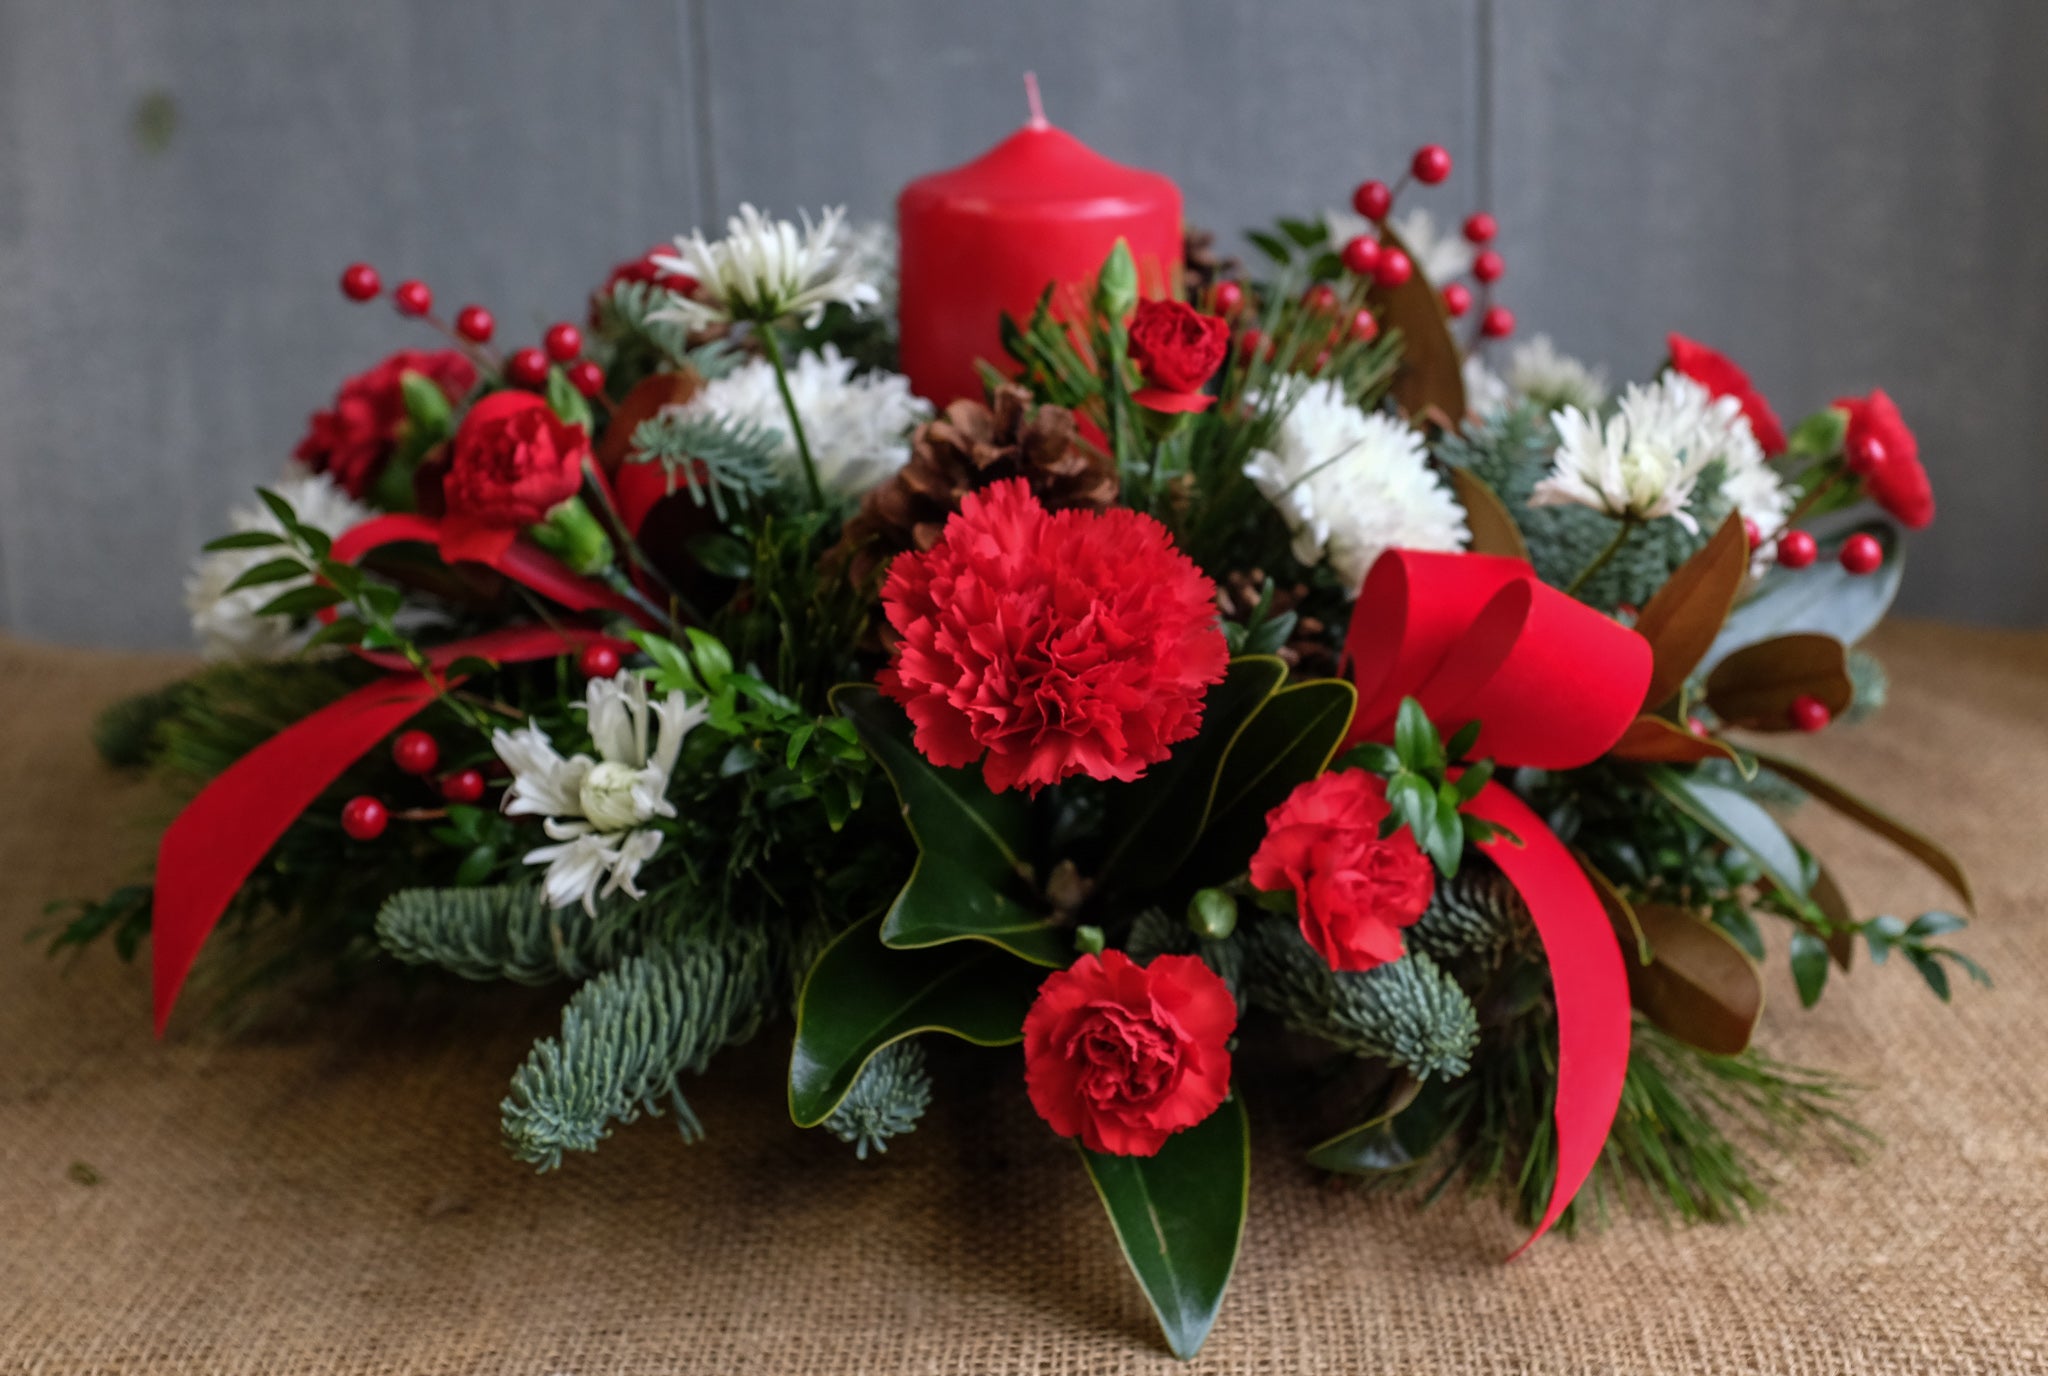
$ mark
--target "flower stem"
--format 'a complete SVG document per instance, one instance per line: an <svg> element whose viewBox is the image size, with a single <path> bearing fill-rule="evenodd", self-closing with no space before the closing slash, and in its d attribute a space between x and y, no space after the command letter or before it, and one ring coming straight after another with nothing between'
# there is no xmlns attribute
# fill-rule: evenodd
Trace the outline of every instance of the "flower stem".
<svg viewBox="0 0 2048 1376"><path fill-rule="evenodd" d="M772 325L764 323L759 331L765 352L772 366L783 405L791 425L794 441L804 473L809 494L814 505L821 509L825 506L824 496L804 429L788 381L785 363L780 343Z"/></svg>
<svg viewBox="0 0 2048 1376"><path fill-rule="evenodd" d="M1619 527L1615 536L1603 550L1584 568L1575 576L1565 590L1567 595L1576 596L1582 587L1618 554L1637 525L1637 519L1631 516L1619 518Z"/></svg>

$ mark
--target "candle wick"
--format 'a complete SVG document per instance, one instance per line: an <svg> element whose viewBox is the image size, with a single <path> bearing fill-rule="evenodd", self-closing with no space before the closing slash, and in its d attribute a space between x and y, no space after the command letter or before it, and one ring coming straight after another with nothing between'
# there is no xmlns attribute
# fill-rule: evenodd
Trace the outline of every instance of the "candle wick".
<svg viewBox="0 0 2048 1376"><path fill-rule="evenodd" d="M1039 87L1035 72L1029 70L1023 75L1023 80L1029 113L1029 128L1040 129L1049 127L1049 122L1044 111Z"/></svg>

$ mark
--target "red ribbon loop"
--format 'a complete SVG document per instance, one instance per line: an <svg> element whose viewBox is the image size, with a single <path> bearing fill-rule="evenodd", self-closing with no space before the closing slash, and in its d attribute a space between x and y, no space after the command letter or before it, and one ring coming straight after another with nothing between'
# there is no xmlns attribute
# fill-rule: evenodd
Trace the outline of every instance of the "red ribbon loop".
<svg viewBox="0 0 2048 1376"><path fill-rule="evenodd" d="M1396 551L1383 554L1369 571L1354 611L1346 649L1361 698L1346 743L1390 739L1401 699L1415 696L1446 736L1476 719L1482 725L1472 754L1511 765L1564 770L1589 763L1610 749L1634 719L1652 672L1652 651L1643 637L1539 581L1525 562L1493 556ZM1558 1137L1556 1176L1545 1213L1517 1256L1554 1224L1597 1163L1621 1095L1630 1041L1630 1006L1623 956L1598 896L1570 852L1524 802L1499 784L1488 784L1465 810L1508 831L1480 845L1523 896L1545 949L1555 994L1559 1040L1555 1115Z"/></svg>
<svg viewBox="0 0 2048 1376"><path fill-rule="evenodd" d="M247 753L210 782L176 818L160 840L151 920L155 1028L160 1036L199 951L238 890L292 823L357 760L435 699L436 686L413 671L401 656L365 652L363 659L395 671L295 723ZM426 657L437 672L466 657L509 663L571 654L594 642L630 653L632 645L591 628L526 625L503 628L429 649ZM574 611L633 612L632 603L598 582L576 576L540 549L516 542L486 560L498 572ZM335 539L332 556L351 563L373 548L400 541L439 543L439 524L414 515L387 515L362 523Z"/></svg>

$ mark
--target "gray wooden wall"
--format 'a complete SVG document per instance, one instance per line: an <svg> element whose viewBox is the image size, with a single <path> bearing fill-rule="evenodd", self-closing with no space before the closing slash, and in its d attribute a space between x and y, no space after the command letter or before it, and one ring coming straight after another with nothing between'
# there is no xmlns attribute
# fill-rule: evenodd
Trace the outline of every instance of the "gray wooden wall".
<svg viewBox="0 0 2048 1376"><path fill-rule="evenodd" d="M280 467L304 420L343 375L420 336L382 306L350 307L333 288L338 265L355 257L493 307L512 338L577 309L587 286L614 260L748 199L785 212L838 200L879 216L907 177L973 155L1020 120L1019 73L1036 68L1052 116L1105 151L1178 177L1194 218L1227 229L1334 202L1429 138L1449 145L1460 171L1432 203L1451 215L1486 203L1503 222L1507 297L1527 327L1628 374L1653 366L1669 327L1730 348L1789 415L1877 383L1890 388L1921 432L1943 505L1939 524L1912 545L1911 610L1979 622L2048 624L2048 490L2040 460L2048 429L2048 188L2047 5L2041 0L1053 0L1002 6L965 0L293 0L0 0L0 624L14 633L78 643L177 644L184 638L178 575L225 505Z"/></svg>

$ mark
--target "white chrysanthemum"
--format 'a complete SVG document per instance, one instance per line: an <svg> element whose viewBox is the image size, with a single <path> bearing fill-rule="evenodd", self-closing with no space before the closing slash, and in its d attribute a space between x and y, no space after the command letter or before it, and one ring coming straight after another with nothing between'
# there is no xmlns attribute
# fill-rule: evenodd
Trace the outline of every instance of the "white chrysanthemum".
<svg viewBox="0 0 2048 1376"><path fill-rule="evenodd" d="M897 312L899 285L899 240L894 224L887 221L865 221L851 226L846 250L847 270L874 288L876 298L865 307L865 313L887 320L893 320Z"/></svg>
<svg viewBox="0 0 2048 1376"><path fill-rule="evenodd" d="M1485 417L1506 408L1516 400L1515 392L1502 377L1487 365L1483 356L1476 352L1467 355L1460 366L1469 411L1478 416Z"/></svg>
<svg viewBox="0 0 2048 1376"><path fill-rule="evenodd" d="M282 593L310 583L310 577L227 591L230 584L251 568L281 556L282 548L209 551L199 555L185 581L185 600L195 635L206 659L278 659L297 651L309 633L296 627L290 616L257 616L257 609ZM334 537L376 514L350 496L326 475L302 472L274 485L272 489L289 504L301 522ZM230 511L230 531L283 534L283 528L265 505L254 503Z"/></svg>
<svg viewBox="0 0 2048 1376"><path fill-rule="evenodd" d="M840 302L857 309L880 300L875 285L859 276L842 206L826 210L814 226L806 213L800 225L768 218L750 204L743 204L738 215L728 219L726 238L707 242L700 229L676 240L677 255L654 255L654 263L663 270L683 274L698 282L697 290L655 313L654 318L672 319L696 329L742 320L766 323L797 315L813 326L830 303Z"/></svg>
<svg viewBox="0 0 2048 1376"><path fill-rule="evenodd" d="M854 377L855 363L827 344L819 353L800 355L788 369L788 383L822 486L843 497L856 497L894 473L909 458L908 431L931 415L930 405L910 392L907 377L880 370ZM792 479L800 474L800 460L770 362L755 360L708 384L681 409L685 414L707 414L775 430L782 436L777 458Z"/></svg>
<svg viewBox="0 0 2048 1376"><path fill-rule="evenodd" d="M598 758L579 753L563 759L543 730L530 725L513 732L495 731L492 746L515 776L502 802L506 814L543 816L546 835L559 844L533 849L523 857L526 863L548 865L543 884L549 903L557 908L579 902L594 916L597 898L619 892L642 898L636 883L639 871L661 846L662 834L648 823L677 814L665 795L685 735L708 716L707 709L672 691L663 701L650 703L644 675L627 674L608 679L591 679L586 690L587 724ZM650 715L658 722L650 749Z"/></svg>
<svg viewBox="0 0 2048 1376"><path fill-rule="evenodd" d="M1604 406L1610 394L1606 372L1558 350L1549 336L1540 334L1515 346L1510 352L1505 379L1506 386L1526 400L1549 411L1567 406L1590 412Z"/></svg>
<svg viewBox="0 0 2048 1376"><path fill-rule="evenodd" d="M1465 275L1470 271L1477 250L1462 234L1456 225L1440 230L1429 212L1417 205L1391 219L1390 226L1406 247L1415 264L1432 284L1440 287Z"/></svg>
<svg viewBox="0 0 2048 1376"><path fill-rule="evenodd" d="M1560 440L1552 473L1536 485L1530 505L1584 505L1618 518L1645 520L1671 516L1695 532L1699 524L1688 508L1699 477L1716 460L1724 464L1724 489L1746 516L1769 507L1776 478L1768 469L1739 405L1733 398L1715 398L1693 380L1672 373L1650 384L1630 384L1617 410L1604 424L1588 412L1571 406L1553 413L1552 422Z"/></svg>
<svg viewBox="0 0 2048 1376"><path fill-rule="evenodd" d="M1469 540L1464 511L1428 463L1422 439L1415 429L1382 413L1368 413L1347 401L1334 381L1324 381L1308 386L1277 428L1272 448L1255 451L1244 472L1280 511L1294 534L1293 554L1306 565L1328 560L1355 598L1372 563L1388 548L1456 552Z"/></svg>

